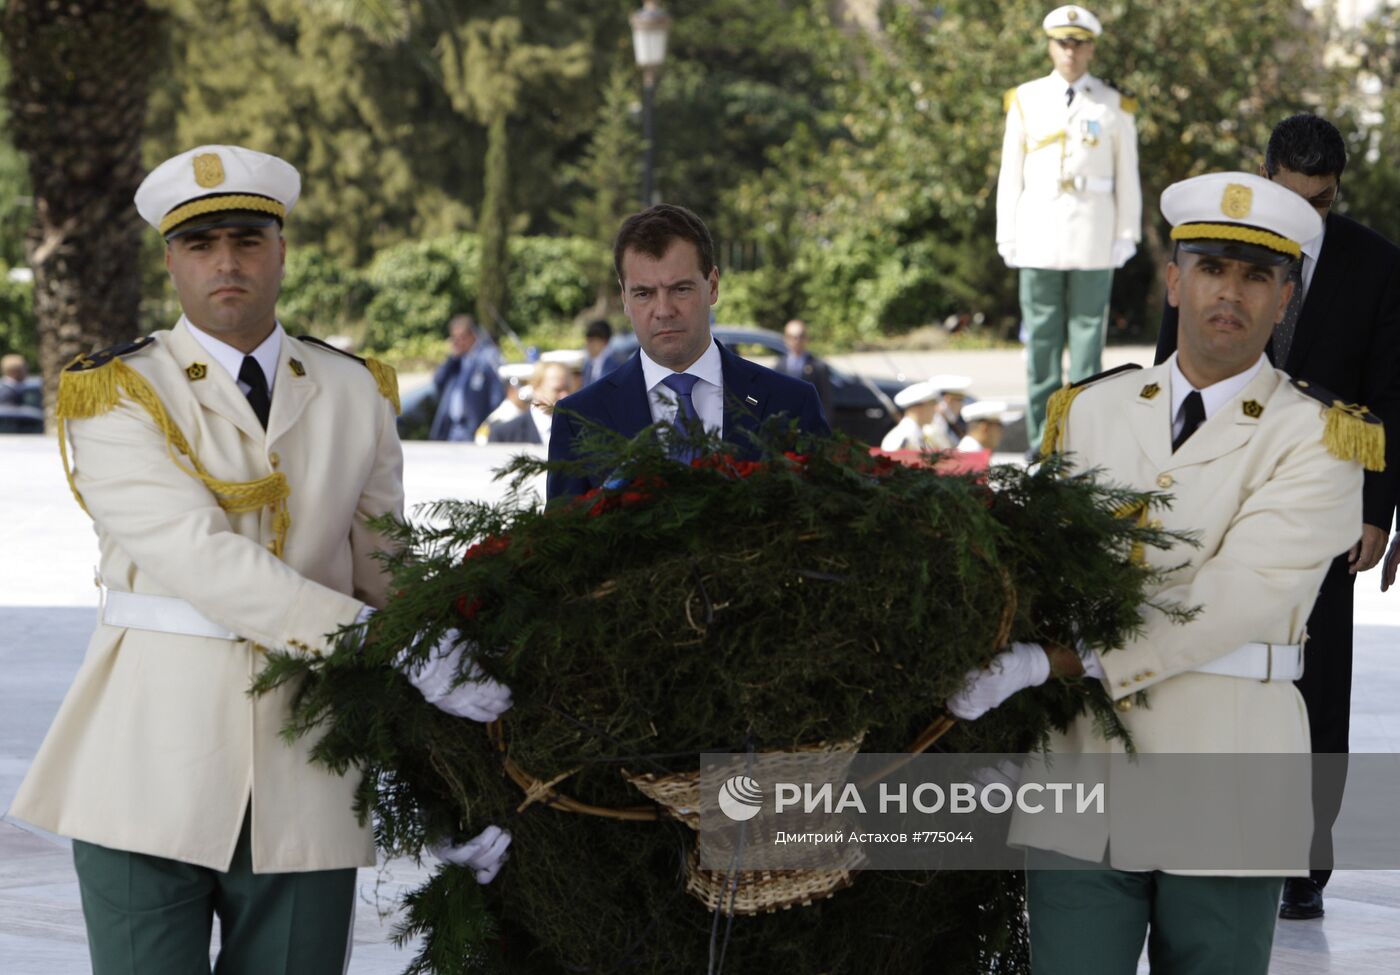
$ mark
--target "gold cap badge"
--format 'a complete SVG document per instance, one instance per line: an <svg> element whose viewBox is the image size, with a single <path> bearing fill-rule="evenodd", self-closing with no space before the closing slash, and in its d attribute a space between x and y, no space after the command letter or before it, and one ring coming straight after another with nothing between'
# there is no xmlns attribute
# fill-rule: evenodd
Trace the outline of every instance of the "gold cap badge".
<svg viewBox="0 0 1400 975"><path fill-rule="evenodd" d="M1242 405L1242 410L1247 417L1256 419L1260 417L1264 411L1264 407L1258 402L1254 400L1247 400Z"/></svg>
<svg viewBox="0 0 1400 975"><path fill-rule="evenodd" d="M1242 219L1248 216L1252 209L1253 190L1249 187L1234 182L1226 186L1222 196L1221 205L1221 210L1224 215L1236 219Z"/></svg>
<svg viewBox="0 0 1400 975"><path fill-rule="evenodd" d="M1141 398L1150 400L1156 396L1160 390L1160 386L1155 383L1150 383L1141 389L1140 394Z"/></svg>
<svg viewBox="0 0 1400 975"><path fill-rule="evenodd" d="M225 174L221 159L216 153L204 153L194 157L193 164L195 181L200 187L207 188L217 187L225 181Z"/></svg>
<svg viewBox="0 0 1400 975"><path fill-rule="evenodd" d="M1072 8L1068 10L1066 15L1068 20L1072 22L1078 21L1078 11Z"/></svg>
<svg viewBox="0 0 1400 975"><path fill-rule="evenodd" d="M204 379L207 374L207 367L204 363L196 362L188 366L185 371L187 376L190 381L199 381Z"/></svg>

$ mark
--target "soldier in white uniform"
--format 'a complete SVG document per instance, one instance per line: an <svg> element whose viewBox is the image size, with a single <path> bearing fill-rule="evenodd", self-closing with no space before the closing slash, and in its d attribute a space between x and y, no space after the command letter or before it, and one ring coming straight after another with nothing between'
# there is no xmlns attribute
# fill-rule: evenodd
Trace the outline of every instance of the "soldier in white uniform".
<svg viewBox="0 0 1400 975"><path fill-rule="evenodd" d="M997 249L1009 267L1019 268L1019 294L1028 355L1028 432L1032 445L1039 442L1049 396L1062 385L1062 353L1069 344L1071 383L1100 372L1113 270L1131 258L1141 237L1141 206L1133 100L1087 72L1102 25L1090 11L1073 4L1053 10L1043 21L1054 70L1047 76L1023 84L1005 94L1006 125L997 195Z"/></svg>
<svg viewBox="0 0 1400 975"><path fill-rule="evenodd" d="M904 412L901 421L882 438L881 449L887 451L915 450L920 451L938 451L951 449L953 442L943 437L938 437L932 425L934 420L941 390L930 381L922 381L906 387L895 395L894 402Z"/></svg>
<svg viewBox="0 0 1400 975"><path fill-rule="evenodd" d="M1120 648L1074 650L1023 643L1005 651L948 704L955 714L973 720L1017 691L1056 676L1097 678L1114 701L1139 753L1309 753L1308 715L1293 680L1301 674L1303 629L1330 561L1358 540L1363 467L1384 466L1384 432L1376 418L1270 366L1263 352L1293 290L1286 269L1322 226L1316 212L1297 194L1252 173L1220 173L1190 179L1167 188L1161 202L1179 250L1167 272L1168 300L1180 313L1179 351L1154 369L1124 367L1056 394L1042 448L1064 451L1077 470L1100 469L1107 482L1175 496L1155 525L1195 533L1200 544L1143 554L1165 577L1142 608L1142 629ZM1036 975L1133 975L1146 937L1152 972L1173 975L1266 975L1284 874L1306 874L1306 864L1290 858L1255 870L1112 869L1027 870L1033 965ZM1084 862L1131 866L1160 838L1139 816L1109 817L1051 833L1031 816L1013 826L1013 842ZM1085 715L1048 742L1052 755L1122 753L1122 742L1107 740ZM1260 825L1245 815L1192 842L1238 843ZM1194 619L1177 623L1158 606L1199 607ZM1269 787L1303 791L1297 807L1307 808L1307 784L1276 780ZM1309 829L1303 829L1300 849L1305 856Z"/></svg>
<svg viewBox="0 0 1400 975"><path fill-rule="evenodd" d="M336 775L307 761L312 740L283 741L293 687L255 698L247 692L270 650L321 656L340 627L363 620L387 598L388 579L373 554L385 544L366 519L402 512L402 456L395 425L398 393L392 369L286 333L274 315L287 249L280 230L301 189L297 170L277 157L231 145L192 149L157 166L136 192L137 210L167 241L166 264L184 313L173 328L121 347L79 358L63 372L57 406L61 447L74 494L93 519L99 545L103 605L85 659L10 809L12 815L71 838L96 975L179 975L208 970L212 918L221 920L220 975L339 975L347 965L356 867L374 864L373 836L352 810L358 774ZM510 705L508 693L486 681L451 687L460 651L446 649L408 677L432 703L456 715L488 719ZM509 838L497 830L442 855L493 874Z"/></svg>

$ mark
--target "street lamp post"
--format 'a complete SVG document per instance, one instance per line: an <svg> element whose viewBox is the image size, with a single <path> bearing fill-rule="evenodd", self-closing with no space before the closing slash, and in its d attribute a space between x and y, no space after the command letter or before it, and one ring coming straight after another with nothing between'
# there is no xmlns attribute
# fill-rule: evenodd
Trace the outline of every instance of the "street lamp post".
<svg viewBox="0 0 1400 975"><path fill-rule="evenodd" d="M644 157L642 202L644 207L653 204L654 129L653 106L655 85L666 54L667 35L671 24L671 17L660 8L656 0L645 0L643 7L630 17L636 62L643 75L643 111Z"/></svg>

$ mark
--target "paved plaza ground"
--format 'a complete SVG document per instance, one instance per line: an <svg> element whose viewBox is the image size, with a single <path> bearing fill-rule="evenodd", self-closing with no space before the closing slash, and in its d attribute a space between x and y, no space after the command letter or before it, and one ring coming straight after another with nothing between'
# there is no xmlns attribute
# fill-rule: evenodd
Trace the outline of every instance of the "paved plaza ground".
<svg viewBox="0 0 1400 975"><path fill-rule="evenodd" d="M79 663L94 619L96 595L92 580L97 553L91 526L68 492L52 438L0 435L0 653L0 810L7 808ZM74 975L89 970L78 893L67 843L6 820L0 822L0 973L8 975ZM1277 975L1330 972L1364 975L1395 972L1400 966L1400 872L1353 871L1337 874L1327 890L1327 917L1314 922L1280 922L1271 972ZM1375 571L1358 581L1353 749L1359 752L1400 752L1400 593L1380 595ZM514 450L428 443L406 445L406 487L410 505L448 497L494 498L504 490L491 474ZM349 970L354 975L388 975L402 971L410 956L388 943L397 895L421 881L427 871L410 862L397 861L361 871L354 954ZM937 371L973 374L980 396L1013 398L1025 387L1015 351L917 355L841 357L841 365L875 374L920 376ZM1150 362L1150 350L1110 349L1106 367L1125 361Z"/></svg>

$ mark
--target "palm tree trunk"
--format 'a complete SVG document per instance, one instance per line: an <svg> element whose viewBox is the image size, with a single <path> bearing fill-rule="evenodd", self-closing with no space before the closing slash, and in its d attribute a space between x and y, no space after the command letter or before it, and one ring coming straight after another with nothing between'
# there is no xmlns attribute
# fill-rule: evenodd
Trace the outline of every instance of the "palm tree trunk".
<svg viewBox="0 0 1400 975"><path fill-rule="evenodd" d="M34 304L47 403L51 414L60 369L74 356L138 336L141 236L145 229L131 202L143 174L141 147L149 85L161 38L161 17L142 0L8 0L0 27L11 74L5 93L10 105L13 144L27 157L34 202L34 218L26 238L26 254L34 274Z"/></svg>

